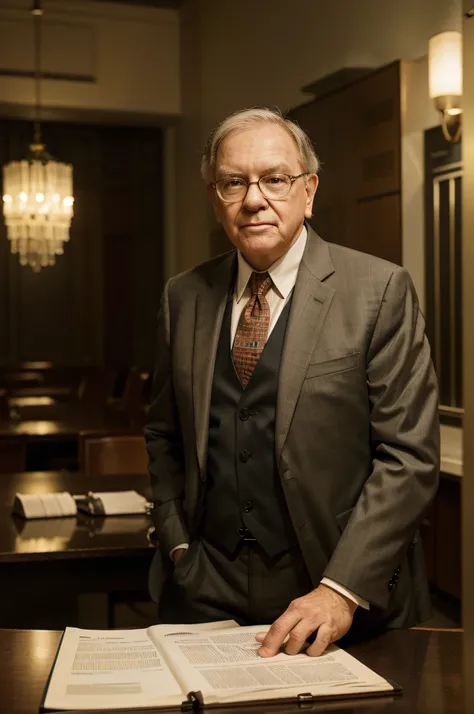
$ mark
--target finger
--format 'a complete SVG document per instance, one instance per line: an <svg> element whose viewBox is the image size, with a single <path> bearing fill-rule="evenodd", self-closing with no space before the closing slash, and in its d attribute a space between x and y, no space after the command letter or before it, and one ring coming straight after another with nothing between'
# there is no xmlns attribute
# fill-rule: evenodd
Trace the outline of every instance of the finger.
<svg viewBox="0 0 474 714"><path fill-rule="evenodd" d="M306 647L306 641L310 634L315 630L319 623L314 624L308 620L302 620L290 631L289 638L284 648L285 652L290 655L298 654L302 649Z"/></svg>
<svg viewBox="0 0 474 714"><path fill-rule="evenodd" d="M283 615L274 622L266 634L258 651L258 655L262 657L270 657L277 654L286 637L301 618L297 613L287 610Z"/></svg>
<svg viewBox="0 0 474 714"><path fill-rule="evenodd" d="M261 632L257 633L255 638L257 642L263 642L264 639L267 633L265 632Z"/></svg>
<svg viewBox="0 0 474 714"><path fill-rule="evenodd" d="M326 622L321 624L317 632L316 638L313 644L307 649L306 653L310 656L319 656L324 653L324 652L334 639L333 634L333 627L330 623Z"/></svg>

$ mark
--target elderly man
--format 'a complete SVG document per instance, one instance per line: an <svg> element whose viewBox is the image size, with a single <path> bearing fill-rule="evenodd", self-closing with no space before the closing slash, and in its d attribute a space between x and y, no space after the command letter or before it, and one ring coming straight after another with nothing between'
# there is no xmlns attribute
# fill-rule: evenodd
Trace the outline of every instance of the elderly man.
<svg viewBox="0 0 474 714"><path fill-rule="evenodd" d="M235 249L170 280L165 288L159 320L155 389L146 436L155 507L154 518L160 547L151 570L151 584L163 622L196 622L232 618L243 624L273 623L267 634L260 636L260 656L274 655L287 637L286 652L297 653L313 635L308 653L316 655L347 633L366 636L388 627L411 626L429 616L429 597L417 527L437 488L439 440L436 381L415 290L405 269L380 259L323 241L307 224L318 183L318 161L308 138L297 125L268 109L238 111L220 123L209 138L201 167L214 212Z"/></svg>

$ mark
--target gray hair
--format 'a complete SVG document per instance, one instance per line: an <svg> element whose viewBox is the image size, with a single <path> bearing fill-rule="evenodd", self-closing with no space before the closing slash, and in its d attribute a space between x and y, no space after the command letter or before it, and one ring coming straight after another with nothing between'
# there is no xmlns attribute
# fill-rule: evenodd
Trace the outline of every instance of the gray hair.
<svg viewBox="0 0 474 714"><path fill-rule="evenodd" d="M201 162L201 174L206 183L213 178L218 148L221 142L233 131L249 129L256 124L270 123L281 127L293 138L298 150L302 167L305 172L316 174L321 166L310 139L297 123L283 116L279 109L271 109L263 107L255 107L234 112L219 123L211 133L206 143Z"/></svg>

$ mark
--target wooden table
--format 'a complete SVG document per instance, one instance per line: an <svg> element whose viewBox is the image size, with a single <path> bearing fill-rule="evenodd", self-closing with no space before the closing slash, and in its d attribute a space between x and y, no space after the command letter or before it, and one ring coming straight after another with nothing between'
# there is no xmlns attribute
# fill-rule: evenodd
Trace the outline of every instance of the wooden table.
<svg viewBox="0 0 474 714"><path fill-rule="evenodd" d="M16 420L0 420L0 438L26 440L30 441L44 439L76 439L81 431L88 430L111 430L127 426L129 421L127 415L110 410L87 407L83 408L80 404L74 405L54 405L49 406L25 408L20 411L27 417Z"/></svg>
<svg viewBox="0 0 474 714"><path fill-rule="evenodd" d="M384 698L336 703L304 705L304 711L368 714L455 714L469 713L464 709L462 677L462 637L461 633L407 630L391 632L371 642L351 647L349 651L381 675L398 682L404 688L404 694L388 699ZM33 714L38 711L46 682L54 657L60 636L59 632L0 630L0 693L0 714ZM301 712L302 708L295 705L245 707L246 714L277 714ZM220 710L228 714L232 709Z"/></svg>
<svg viewBox="0 0 474 714"><path fill-rule="evenodd" d="M26 521L10 513L15 493L41 493L67 491L76 495L94 491L134 489L146 496L150 496L149 480L147 476L108 476L87 478L79 473L45 472L0 475L0 627L16 627L61 629L68 625L107 627L110 613L108 606L111 594L121 591L146 593L148 572L154 549L147 537L152 523L148 516L123 516L97 519L83 514L70 518L33 520Z"/></svg>
<svg viewBox="0 0 474 714"><path fill-rule="evenodd" d="M142 424L132 422L129 416L112 409L84 406L79 403L54 403L52 405L18 408L18 419L0 419L0 438L5 448L8 444L12 466L5 469L0 467L0 471L13 470L23 463L23 470L42 470L52 468L62 468L77 469L78 443L80 433L84 431L110 432L122 432L141 433Z"/></svg>

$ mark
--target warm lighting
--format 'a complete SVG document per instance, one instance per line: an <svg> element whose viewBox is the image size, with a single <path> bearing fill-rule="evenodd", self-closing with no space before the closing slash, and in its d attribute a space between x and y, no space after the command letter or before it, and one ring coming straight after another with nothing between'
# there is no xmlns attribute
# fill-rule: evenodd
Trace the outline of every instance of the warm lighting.
<svg viewBox="0 0 474 714"><path fill-rule="evenodd" d="M15 432L21 433L25 435L34 436L58 435L59 426L58 422L50 420L26 420L21 422L12 430Z"/></svg>
<svg viewBox="0 0 474 714"><path fill-rule="evenodd" d="M24 266L29 265L37 273L41 268L55 264L56 256L64 252L64 243L68 241L74 201L73 194L72 169L71 165L55 161L47 152L41 140L40 117L40 79L41 75L39 60L41 56L40 39L41 19L43 12L37 0L32 11L35 24L35 78L36 98L34 143L30 147L30 154L26 160L9 162L3 169L3 211L12 253L19 254L20 264Z"/></svg>
<svg viewBox="0 0 474 714"><path fill-rule="evenodd" d="M27 161L13 161L4 167L4 187L6 191L3 208L8 238L11 243L11 252L19 254L21 265L29 265L36 271L55 263L55 256L63 253L63 244L69 240L69 229L73 213L72 208L72 167L38 155Z"/></svg>
<svg viewBox="0 0 474 714"><path fill-rule="evenodd" d="M28 407L47 406L51 406L57 402L53 398L44 396L43 397L33 396L29 397L12 397L8 399L8 401L10 408L15 407Z"/></svg>
<svg viewBox="0 0 474 714"><path fill-rule="evenodd" d="M461 104L463 88L462 43L462 34L456 30L438 34L432 37L429 42L429 90L430 96L434 101L436 107L441 114L443 134L448 141L455 142L459 140L461 133L461 115L462 111Z"/></svg>

